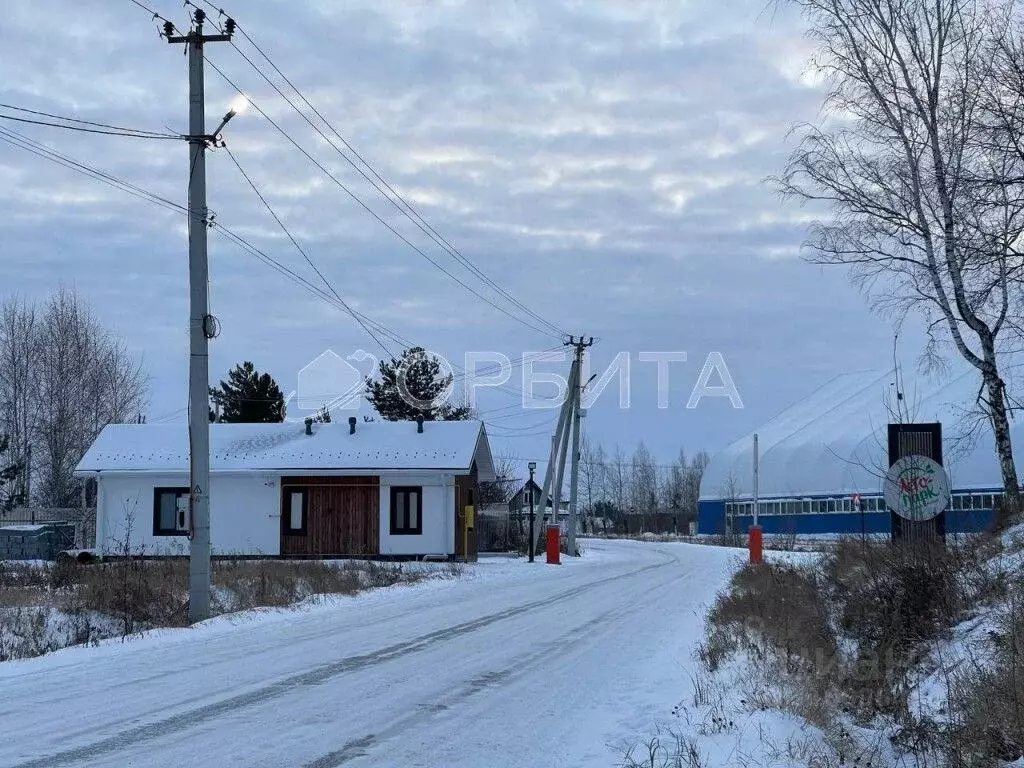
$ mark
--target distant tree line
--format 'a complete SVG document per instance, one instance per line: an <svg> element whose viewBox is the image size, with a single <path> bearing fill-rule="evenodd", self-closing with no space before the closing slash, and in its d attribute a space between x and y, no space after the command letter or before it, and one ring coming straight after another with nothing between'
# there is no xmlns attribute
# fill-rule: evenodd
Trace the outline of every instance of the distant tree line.
<svg viewBox="0 0 1024 768"><path fill-rule="evenodd" d="M581 445L577 504L580 517L606 519L614 528L626 522L629 517L668 515L675 519L676 528L683 533L686 523L696 520L701 480L708 461L708 453L701 451L689 456L681 449L675 460L661 464L641 440L630 456L617 444L610 455L601 445L584 438ZM481 504L506 503L524 484L525 480L516 478L512 457L496 456L496 481L481 485ZM562 492L562 501L569 499L568 467ZM539 486L543 481L539 476L536 480Z"/></svg>
<svg viewBox="0 0 1024 768"><path fill-rule="evenodd" d="M139 420L147 403L148 379L140 363L122 343L102 327L90 307L70 289L62 288L46 301L40 302L14 297L0 305L0 447L0 505L32 504L50 507L78 506L82 484L72 474L80 458L107 423Z"/></svg>
<svg viewBox="0 0 1024 768"><path fill-rule="evenodd" d="M627 455L618 444L610 454L600 445L584 439L581 448L578 502L587 515L619 521L630 515L672 514L680 528L687 522L696 520L701 479L708 462L708 454L702 450L689 457L682 449L675 460L660 464L642 441L636 447L631 455Z"/></svg>

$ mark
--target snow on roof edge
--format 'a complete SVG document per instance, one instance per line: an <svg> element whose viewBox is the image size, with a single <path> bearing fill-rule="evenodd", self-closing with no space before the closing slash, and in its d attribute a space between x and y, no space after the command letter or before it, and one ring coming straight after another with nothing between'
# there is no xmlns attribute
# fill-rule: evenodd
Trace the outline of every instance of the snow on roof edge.
<svg viewBox="0 0 1024 768"><path fill-rule="evenodd" d="M313 435L307 435L303 424L290 423L264 424L210 424L211 472L246 471L407 470L468 470L477 459L479 471L493 472L488 441L481 421L424 422L422 433L418 433L416 422L363 422L357 424L355 434L350 434L348 423L314 424ZM187 424L113 424L105 427L76 467L76 473L127 471L169 472L187 471L188 441Z"/></svg>

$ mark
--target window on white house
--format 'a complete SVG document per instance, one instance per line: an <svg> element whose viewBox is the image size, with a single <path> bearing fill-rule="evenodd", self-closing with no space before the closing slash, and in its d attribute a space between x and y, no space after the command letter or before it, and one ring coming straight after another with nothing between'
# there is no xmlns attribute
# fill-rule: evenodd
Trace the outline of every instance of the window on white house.
<svg viewBox="0 0 1024 768"><path fill-rule="evenodd" d="M187 535L188 529L188 514L190 495L189 488L154 488L154 509L153 536L180 536Z"/></svg>
<svg viewBox="0 0 1024 768"><path fill-rule="evenodd" d="M417 486L392 486L390 493L390 534L395 535L418 535L422 533L422 488Z"/></svg>
<svg viewBox="0 0 1024 768"><path fill-rule="evenodd" d="M283 527L285 535L305 535L307 531L308 501L308 488L291 488L285 487L282 515Z"/></svg>

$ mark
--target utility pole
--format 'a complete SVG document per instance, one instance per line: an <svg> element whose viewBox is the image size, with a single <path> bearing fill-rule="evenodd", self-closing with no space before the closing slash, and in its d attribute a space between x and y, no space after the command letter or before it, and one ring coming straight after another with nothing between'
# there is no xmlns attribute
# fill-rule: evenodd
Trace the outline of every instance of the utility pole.
<svg viewBox="0 0 1024 768"><path fill-rule="evenodd" d="M217 320L209 313L207 236L208 220L205 156L206 147L216 142L216 136L207 134L205 123L204 62L204 43L230 41L236 24L229 18L225 26L226 34L203 35L205 12L196 8L192 30L187 35L174 35L174 25L165 21L164 32L169 44L186 44L189 73L189 140L190 151L188 185L189 225L188 229L189 283L189 333L190 347L189 370L189 443L190 499L189 532L190 544L188 617L191 624L208 618L210 609L210 489L208 341L216 335Z"/></svg>
<svg viewBox="0 0 1024 768"><path fill-rule="evenodd" d="M557 446L561 445L565 436L565 431L570 428L569 417L571 412L572 394L579 381L579 370L574 361L571 367L566 400L562 406L558 423L552 445L552 449L545 473L545 477L540 496L540 504L545 504L553 484L558 454ZM531 546L536 548L538 542L537 538L532 537ZM540 527L537 528L536 537L540 536Z"/></svg>
<svg viewBox="0 0 1024 768"><path fill-rule="evenodd" d="M578 386L579 377L578 374L573 388L568 394L566 421L560 444L557 448L553 446L553 453L557 452L557 459L555 483L552 492L552 513L550 525L559 526L558 520L563 484L565 464L570 438L570 430L572 426L572 419L575 408L575 393Z"/></svg>
<svg viewBox="0 0 1024 768"><path fill-rule="evenodd" d="M754 526L758 526L759 522L759 459L758 436L755 432L753 438L753 517L752 521Z"/></svg>
<svg viewBox="0 0 1024 768"><path fill-rule="evenodd" d="M531 461L528 465L529 471L529 499L530 506L529 529L529 562L533 564L535 557L534 537L535 529L535 506L534 475L536 467L536 462Z"/></svg>
<svg viewBox="0 0 1024 768"><path fill-rule="evenodd" d="M585 349L593 345L593 336L586 342L581 334L578 341L571 335L567 346L573 346L575 350L575 364L580 373L577 381L577 385L573 393L574 403L572 429L572 454L570 476L570 500L569 517L567 529L567 547L569 556L576 556L577 505L579 461L580 457L580 435L582 411L582 394L585 384L581 381Z"/></svg>

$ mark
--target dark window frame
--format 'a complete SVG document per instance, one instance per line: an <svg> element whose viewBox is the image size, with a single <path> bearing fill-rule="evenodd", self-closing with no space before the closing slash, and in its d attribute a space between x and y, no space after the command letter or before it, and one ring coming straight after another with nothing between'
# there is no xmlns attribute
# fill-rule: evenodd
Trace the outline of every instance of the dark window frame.
<svg viewBox="0 0 1024 768"><path fill-rule="evenodd" d="M423 519L423 486L390 486L390 502L389 506L390 530L390 535L422 535ZM398 526L397 501L399 494L407 494L415 492L417 501L416 516L417 523L415 528Z"/></svg>
<svg viewBox="0 0 1024 768"><path fill-rule="evenodd" d="M174 493L176 503L179 496L190 496L190 489L186 487L155 487L153 498L153 536L188 536L188 531L177 528L177 524L173 529L160 528L160 499L162 495Z"/></svg>
<svg viewBox="0 0 1024 768"><path fill-rule="evenodd" d="M288 536L305 536L308 532L309 490L306 486L283 486L282 503L281 507L282 533ZM291 528L291 497L293 493L300 493L302 497L302 524L300 528Z"/></svg>

